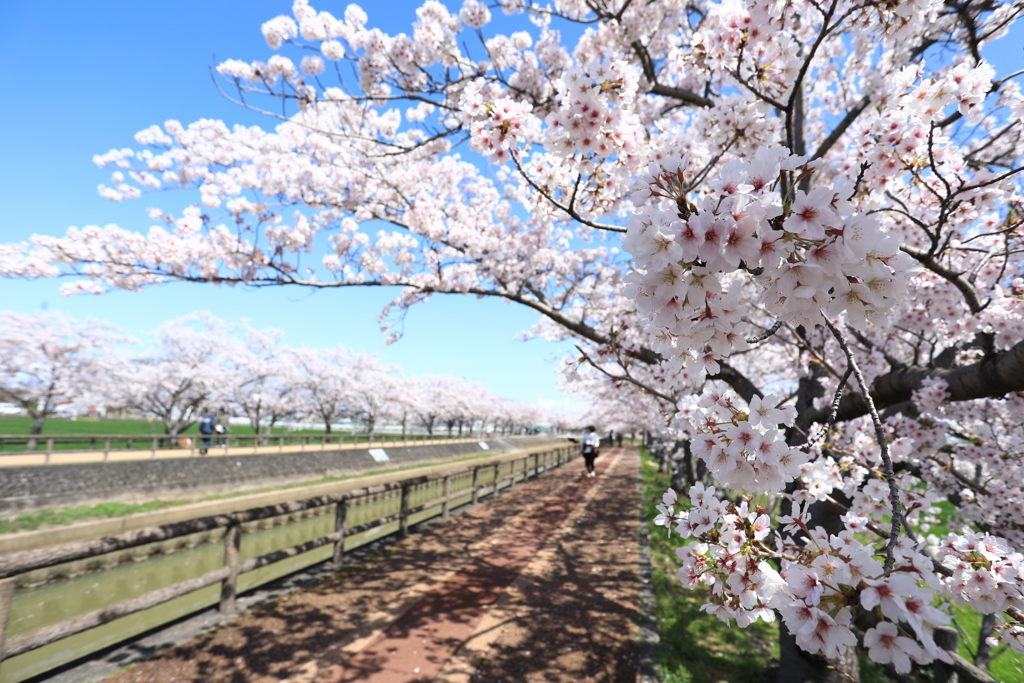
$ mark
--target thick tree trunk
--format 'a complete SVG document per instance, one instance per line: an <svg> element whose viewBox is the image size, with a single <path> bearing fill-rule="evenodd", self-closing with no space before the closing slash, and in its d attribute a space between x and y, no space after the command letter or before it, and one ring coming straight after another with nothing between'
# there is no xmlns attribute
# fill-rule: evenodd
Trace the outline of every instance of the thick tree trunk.
<svg viewBox="0 0 1024 683"><path fill-rule="evenodd" d="M43 426L45 422L45 416L40 414L41 415L32 415L32 424L30 430L30 435L37 435L41 434Z"/></svg>
<svg viewBox="0 0 1024 683"><path fill-rule="evenodd" d="M794 636L790 634L785 625L780 623L780 662L777 679L778 683L848 683L859 680L859 669L856 651L852 648L847 649L842 659L837 662L831 662L819 656L811 655L797 646Z"/></svg>
<svg viewBox="0 0 1024 683"><path fill-rule="evenodd" d="M859 665L855 648L847 648L839 661L831 662L823 657L809 654L798 646L784 624L780 623L780 661L777 683L855 683L859 681ZM816 378L823 372L819 365L813 365L811 376L799 379L795 408L798 412L795 427L787 432L787 443L795 445L804 441L804 434L809 433L811 422L810 416L815 398L823 394L823 388ZM838 534L845 526L840 518L840 512L826 503L815 503L810 506L810 527L820 526L833 534ZM782 500L782 514L790 514L790 508L787 500ZM836 496L841 498L841 492L835 492Z"/></svg>
<svg viewBox="0 0 1024 683"><path fill-rule="evenodd" d="M45 414L31 414L32 418L32 424L30 428L30 435L33 437L42 433L41 432L45 421ZM36 438L30 438L26 446L26 450L33 451L37 449L38 445L38 441Z"/></svg>

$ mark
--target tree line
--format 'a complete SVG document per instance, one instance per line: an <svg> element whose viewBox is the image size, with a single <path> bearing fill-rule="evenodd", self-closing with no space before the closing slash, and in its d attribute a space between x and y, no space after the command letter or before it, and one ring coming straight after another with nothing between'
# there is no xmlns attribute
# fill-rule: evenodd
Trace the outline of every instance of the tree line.
<svg viewBox="0 0 1024 683"><path fill-rule="evenodd" d="M324 349L284 345L284 333L274 329L255 329L246 323L219 319L205 312L166 322L153 332L148 346L101 321L74 319L59 313L22 314L0 311L0 399L15 404L32 418L31 434L40 434L46 420L68 408L77 413L93 409L135 412L162 421L169 436L185 432L205 411L221 409L247 419L255 433L269 433L278 422L301 420L322 423L327 434L340 421L350 421L367 433L386 425L400 425L403 436L409 430L462 435L476 433L517 434L543 423L566 427L572 420L521 402L499 398L478 383L443 375L408 377L373 354L355 352L340 346Z"/></svg>

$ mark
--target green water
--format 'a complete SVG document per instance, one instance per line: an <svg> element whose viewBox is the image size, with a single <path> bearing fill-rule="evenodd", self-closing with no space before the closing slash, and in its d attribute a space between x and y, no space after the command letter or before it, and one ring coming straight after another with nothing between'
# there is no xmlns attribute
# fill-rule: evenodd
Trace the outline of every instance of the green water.
<svg viewBox="0 0 1024 683"><path fill-rule="evenodd" d="M7 637L17 636L205 574L223 566L223 528L19 575L8 622ZM16 683L115 644L166 623L218 603L221 586L217 584L18 656L0 663L0 683ZM335 505L243 525L240 552L242 561L324 536L334 531ZM328 545L239 576L238 594L333 557L333 545ZM400 512L400 492L396 490L349 502L348 527L353 527ZM443 483L437 480L410 489L409 504L411 509L443 496ZM345 549L350 550L399 530L397 521L346 538ZM451 477L451 493L468 492L452 502L452 508L471 500L472 473ZM442 513L439 505L410 516L411 525ZM493 468L480 468L479 485L493 484ZM500 476L508 476L510 464L501 465ZM490 494L488 487L480 495Z"/></svg>

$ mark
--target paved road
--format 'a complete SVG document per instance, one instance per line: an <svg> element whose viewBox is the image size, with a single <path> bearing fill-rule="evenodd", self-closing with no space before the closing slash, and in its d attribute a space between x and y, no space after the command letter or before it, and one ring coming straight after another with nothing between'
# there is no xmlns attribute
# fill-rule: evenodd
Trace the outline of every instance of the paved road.
<svg viewBox="0 0 1024 683"><path fill-rule="evenodd" d="M111 683L287 681L305 683L444 681L448 683L479 681L637 681L638 666L636 615L639 597L639 549L636 507L639 463L635 449L610 449L597 461L598 477L581 477L582 463L572 463L422 534L414 535L368 562L347 567L319 585L270 603L107 680Z"/></svg>

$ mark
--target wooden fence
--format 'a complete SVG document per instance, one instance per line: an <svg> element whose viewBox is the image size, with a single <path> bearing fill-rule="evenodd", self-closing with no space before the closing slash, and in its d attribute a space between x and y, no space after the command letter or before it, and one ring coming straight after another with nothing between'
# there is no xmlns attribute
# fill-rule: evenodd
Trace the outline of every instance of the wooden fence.
<svg viewBox="0 0 1024 683"><path fill-rule="evenodd" d="M106 537L16 553L0 558L0 661L44 646L112 621L161 604L213 584L221 583L220 612L230 614L236 611L236 588L241 574L302 554L328 544L334 544L334 562L341 563L346 538L395 521L399 522L399 533L406 536L412 515L440 505L442 520L449 519L451 501L469 495L475 505L481 496L480 471L493 468L495 481L489 482L492 495L508 483L508 487L563 464L577 456L576 448L571 444L546 451L428 476L421 476L330 495L140 529ZM222 567L190 579L8 639L5 636L16 577L30 571L224 527L224 561ZM239 553L243 524L321 507L336 505L334 532L306 542L242 561ZM400 511L357 526L348 526L348 512L351 501L401 489ZM443 482L442 496L415 507L409 506L410 496L415 490L439 480ZM452 493L451 478L472 474L471 488ZM499 476L499 468L511 462L509 474Z"/></svg>

